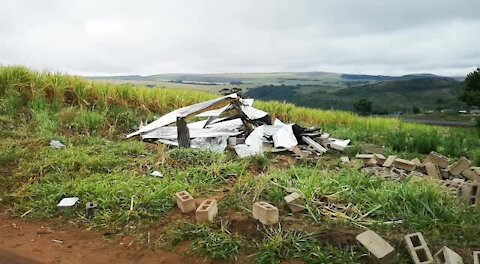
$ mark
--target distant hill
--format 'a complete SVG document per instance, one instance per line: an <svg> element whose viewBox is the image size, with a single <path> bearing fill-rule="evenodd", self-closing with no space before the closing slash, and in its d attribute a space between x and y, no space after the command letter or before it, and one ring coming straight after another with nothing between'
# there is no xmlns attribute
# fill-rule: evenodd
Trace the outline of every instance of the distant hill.
<svg viewBox="0 0 480 264"><path fill-rule="evenodd" d="M250 89L246 92L246 96L264 100L274 100L290 102L297 105L315 108L353 110L353 103L360 99L365 98L372 102L374 106L374 111L378 113L409 112L414 106L424 110L447 109L457 110L465 107L464 103L457 99L459 93L462 87L463 83L451 78L441 77L434 77L396 78L396 79L338 89L322 86L262 86Z"/></svg>
<svg viewBox="0 0 480 264"><path fill-rule="evenodd" d="M259 99L285 101L300 105L314 108L352 110L352 103L364 97L373 102L375 111L379 113L406 112L413 107L418 107L424 110L447 109L457 110L467 107L457 99L463 80L460 76L453 78L424 73L420 73L398 76L354 74L344 74L325 72L275 72L271 73L228 73L206 74L160 74L148 76L133 75L123 76L95 76L86 78L94 80L110 81L120 83L128 83L170 88L169 84L179 85L183 88L199 89L213 92L217 92L224 88L235 87L243 88L247 96Z"/></svg>

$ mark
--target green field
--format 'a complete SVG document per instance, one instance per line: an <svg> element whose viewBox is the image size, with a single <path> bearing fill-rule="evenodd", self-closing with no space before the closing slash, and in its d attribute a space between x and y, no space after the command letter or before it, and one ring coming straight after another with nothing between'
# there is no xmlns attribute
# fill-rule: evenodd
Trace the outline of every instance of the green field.
<svg viewBox="0 0 480 264"><path fill-rule="evenodd" d="M412 177L400 183L367 175L359 171L360 164L356 162L351 166L342 166L339 161L340 153L332 152L313 162L300 162L271 153L241 160L229 152L220 154L188 149L169 149L165 146L141 142L136 139L125 139L126 134L136 130L141 120L150 121L176 108L216 97L213 93L180 89L154 89L129 85L87 81L82 78L50 73L38 73L22 67L0 67L0 74L0 175L0 196L2 207L11 209L17 217L31 210L26 218L33 219L65 218L80 225L103 230L132 233L144 239L151 228L161 226L162 235L154 239L157 247L176 251L179 245L187 245L189 254L224 261L243 263L273 263L293 259L310 263L368 263L355 241L355 235L369 227L383 236L399 251L399 263L410 263L402 241L402 235L417 231L424 233L432 251L446 245L469 259L471 250L480 248L478 232L480 211L457 201L452 194L432 180ZM453 161L464 155L480 166L479 130L438 127L404 123L396 119L360 117L348 112L311 109L283 103L258 101L255 106L286 122L294 122L308 126L318 126L335 137L352 139L353 145L347 153L351 158L363 149L371 149L405 158L423 157L432 150L442 153ZM192 215L179 218L170 217L176 210L174 193L185 189L195 197L219 197L219 214L214 223L206 225L195 224ZM280 224L265 228L251 218L252 203L263 200L270 202L280 209ZM294 188L305 195L308 211L290 214L282 201L287 188ZM78 196L82 205L73 214L61 215L55 208L61 197ZM98 201L100 209L92 220L84 219L84 204L91 200ZM48 148L49 140L59 140L67 145L65 149ZM165 176L157 179L149 175L154 170L160 170Z"/></svg>

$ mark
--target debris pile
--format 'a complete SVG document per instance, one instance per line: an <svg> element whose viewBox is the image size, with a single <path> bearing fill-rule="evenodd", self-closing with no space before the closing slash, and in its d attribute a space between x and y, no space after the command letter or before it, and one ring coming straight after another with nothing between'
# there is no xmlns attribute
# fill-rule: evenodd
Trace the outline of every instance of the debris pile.
<svg viewBox="0 0 480 264"><path fill-rule="evenodd" d="M444 186L452 190L457 196L471 205L477 205L477 202L480 198L480 167L471 167L472 163L466 158L462 157L452 164L450 164L447 158L436 152L432 151L422 162L417 158L410 161L391 155L386 158L381 154L357 154L355 158L362 159L364 166L361 171L385 178L396 180L402 180L408 177L414 176L421 177L428 177L439 181Z"/></svg>
<svg viewBox="0 0 480 264"><path fill-rule="evenodd" d="M305 128L295 124L286 124L278 119L272 121L268 113L253 107L254 99L242 99L235 93L223 97L199 103L181 108L166 114L135 132L127 135L127 138L137 136L146 141L155 141L165 144L181 147L187 147L211 150L218 152L224 151L228 147L234 150L240 158L261 154L265 151L278 152L291 152L297 159L309 159L324 154L330 148L343 151L348 147L350 140L331 138L329 134L324 133L318 128ZM201 120L187 124L186 118Z"/></svg>

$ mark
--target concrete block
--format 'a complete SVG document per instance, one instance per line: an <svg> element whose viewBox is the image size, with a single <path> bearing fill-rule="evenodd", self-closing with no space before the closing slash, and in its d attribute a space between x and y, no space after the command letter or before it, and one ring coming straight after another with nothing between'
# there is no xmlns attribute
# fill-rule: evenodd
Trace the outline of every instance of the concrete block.
<svg viewBox="0 0 480 264"><path fill-rule="evenodd" d="M91 202L87 202L85 208L86 206L86 218L89 219L93 218L93 217L95 213L97 209L98 211L98 204L96 202L92 201Z"/></svg>
<svg viewBox="0 0 480 264"><path fill-rule="evenodd" d="M394 162L397 157L393 155L390 155L385 161L382 166L385 167L390 167L392 166Z"/></svg>
<svg viewBox="0 0 480 264"><path fill-rule="evenodd" d="M386 264L395 262L396 253L394 248L386 241L372 230L368 230L356 236L356 240L364 247L366 248L376 263Z"/></svg>
<svg viewBox="0 0 480 264"><path fill-rule="evenodd" d="M448 179L450 177L450 173L448 169L440 169L440 176L444 179Z"/></svg>
<svg viewBox="0 0 480 264"><path fill-rule="evenodd" d="M186 191L176 192L176 199L177 205L182 212L184 213L188 213L192 212L196 210L196 206L195 201L191 195Z"/></svg>
<svg viewBox="0 0 480 264"><path fill-rule="evenodd" d="M411 171L415 170L416 167L415 163L412 162L407 160L396 158L393 164L394 167L402 169L407 171Z"/></svg>
<svg viewBox="0 0 480 264"><path fill-rule="evenodd" d="M303 210L306 209L304 205L305 205L305 201L302 196L302 195L296 192L294 192L284 197L284 199L287 204L289 208L292 212L298 212Z"/></svg>
<svg viewBox="0 0 480 264"><path fill-rule="evenodd" d="M459 255L448 247L444 246L434 255L434 258L437 264L463 264L463 260L460 255Z"/></svg>
<svg viewBox="0 0 480 264"><path fill-rule="evenodd" d="M471 162L467 159L464 157L462 157L459 159L453 164L449 166L449 170L451 174L455 176L459 176L463 171L471 166Z"/></svg>
<svg viewBox="0 0 480 264"><path fill-rule="evenodd" d="M340 160L342 164L346 164L350 162L349 157L347 156L344 156L340 157Z"/></svg>
<svg viewBox="0 0 480 264"><path fill-rule="evenodd" d="M470 168L466 168L461 174L463 176L467 178L468 180L480 182L480 177L475 171Z"/></svg>
<svg viewBox="0 0 480 264"><path fill-rule="evenodd" d="M473 264L480 264L480 251L474 251L473 254Z"/></svg>
<svg viewBox="0 0 480 264"><path fill-rule="evenodd" d="M422 166L422 161L421 163L420 159L417 158L413 159L410 161L414 163L416 167L418 167Z"/></svg>
<svg viewBox="0 0 480 264"><path fill-rule="evenodd" d="M358 159L367 160L374 158L374 154L357 154L355 157Z"/></svg>
<svg viewBox="0 0 480 264"><path fill-rule="evenodd" d="M75 208L79 199L78 197L66 197L68 198L64 198L57 204L57 208L60 210L65 211Z"/></svg>
<svg viewBox="0 0 480 264"><path fill-rule="evenodd" d="M421 232L416 233L409 234L404 237L406 244L407 250L414 264L434 264L434 259L423 236Z"/></svg>
<svg viewBox="0 0 480 264"><path fill-rule="evenodd" d="M461 187L459 194L460 192L460 198L470 205L477 206L480 198L480 183L476 182L472 182L474 183L464 183Z"/></svg>
<svg viewBox="0 0 480 264"><path fill-rule="evenodd" d="M449 162L447 158L436 152L432 151L426 158L424 161L424 163L431 162L435 164L439 167L442 168L446 168L449 166Z"/></svg>
<svg viewBox="0 0 480 264"><path fill-rule="evenodd" d="M262 224L267 225L272 225L278 223L279 219L279 214L278 209L274 206L268 203L264 202L256 202L253 207L253 217L261 222Z"/></svg>
<svg viewBox="0 0 480 264"><path fill-rule="evenodd" d="M382 166L386 160L387 158L382 154L374 154L374 159L375 159L377 164L380 166Z"/></svg>
<svg viewBox="0 0 480 264"><path fill-rule="evenodd" d="M425 168L428 176L434 179L438 179L441 180L442 178L439 171L438 166L431 162L427 162L426 164L425 162Z"/></svg>
<svg viewBox="0 0 480 264"><path fill-rule="evenodd" d="M196 216L196 221L200 223L209 222L213 222L214 217L218 214L217 200L213 199L205 199L199 206L196 211L195 218Z"/></svg>

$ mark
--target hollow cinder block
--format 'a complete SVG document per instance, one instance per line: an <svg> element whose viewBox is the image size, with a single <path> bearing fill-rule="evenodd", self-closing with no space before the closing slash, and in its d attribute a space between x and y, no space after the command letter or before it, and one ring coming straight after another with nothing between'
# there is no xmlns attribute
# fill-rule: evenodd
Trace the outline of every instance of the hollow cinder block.
<svg viewBox="0 0 480 264"><path fill-rule="evenodd" d="M473 254L473 264L480 264L480 251L474 251Z"/></svg>
<svg viewBox="0 0 480 264"><path fill-rule="evenodd" d="M253 207L253 217L261 222L262 224L266 225L270 225L278 223L279 219L279 214L278 209L274 206L268 203L264 202L256 202Z"/></svg>
<svg viewBox="0 0 480 264"><path fill-rule="evenodd" d="M305 209L305 201L302 196L302 195L297 192L294 192L284 197L284 199L287 204L289 208L292 212L297 212L301 211Z"/></svg>
<svg viewBox="0 0 480 264"><path fill-rule="evenodd" d="M434 264L434 259L423 236L421 232L416 233L408 234L404 238L406 244L406 248L414 264Z"/></svg>
<svg viewBox="0 0 480 264"><path fill-rule="evenodd" d="M218 214L218 210L217 203L215 199L207 199L201 203L197 209L196 212L195 217L196 215L196 221L200 223L209 222L213 222L214 217Z"/></svg>
<svg viewBox="0 0 480 264"><path fill-rule="evenodd" d="M459 194L460 194L460 198L470 205L475 206L477 206L480 199L480 183L476 182L472 182L474 183L464 183L461 187Z"/></svg>
<svg viewBox="0 0 480 264"><path fill-rule="evenodd" d="M462 157L459 159L453 164L449 166L449 170L451 174L455 176L459 176L463 171L471 166L471 162L467 159L464 157Z"/></svg>
<svg viewBox="0 0 480 264"><path fill-rule="evenodd" d="M385 161L382 166L385 167L391 167L396 159L397 157L393 155L390 155Z"/></svg>
<svg viewBox="0 0 480 264"><path fill-rule="evenodd" d="M466 168L461 174L463 176L467 178L468 180L480 182L480 177L474 170L470 168Z"/></svg>
<svg viewBox="0 0 480 264"><path fill-rule="evenodd" d="M426 158L424 161L424 163L431 162L435 164L439 167L444 169L448 167L449 166L449 162L447 158L438 153L434 151L432 151Z"/></svg>
<svg viewBox="0 0 480 264"><path fill-rule="evenodd" d="M434 179L439 179L441 180L442 178L440 174L440 172L436 164L435 164L431 162L426 162L424 166L428 176Z"/></svg>
<svg viewBox="0 0 480 264"><path fill-rule="evenodd" d="M416 166L414 162L408 160L396 158L393 164L394 167L408 171L412 171L415 170Z"/></svg>
<svg viewBox="0 0 480 264"><path fill-rule="evenodd" d="M396 255L395 249L386 241L372 230L368 230L356 236L357 241L370 253L370 255L376 263L385 264L394 263Z"/></svg>
<svg viewBox="0 0 480 264"><path fill-rule="evenodd" d="M195 201L191 195L186 191L176 192L176 199L177 205L182 212L184 213L188 213L192 212L196 210L196 206Z"/></svg>
<svg viewBox="0 0 480 264"><path fill-rule="evenodd" d="M463 260L460 255L459 255L448 247L444 246L434 255L434 258L437 264L463 264Z"/></svg>

